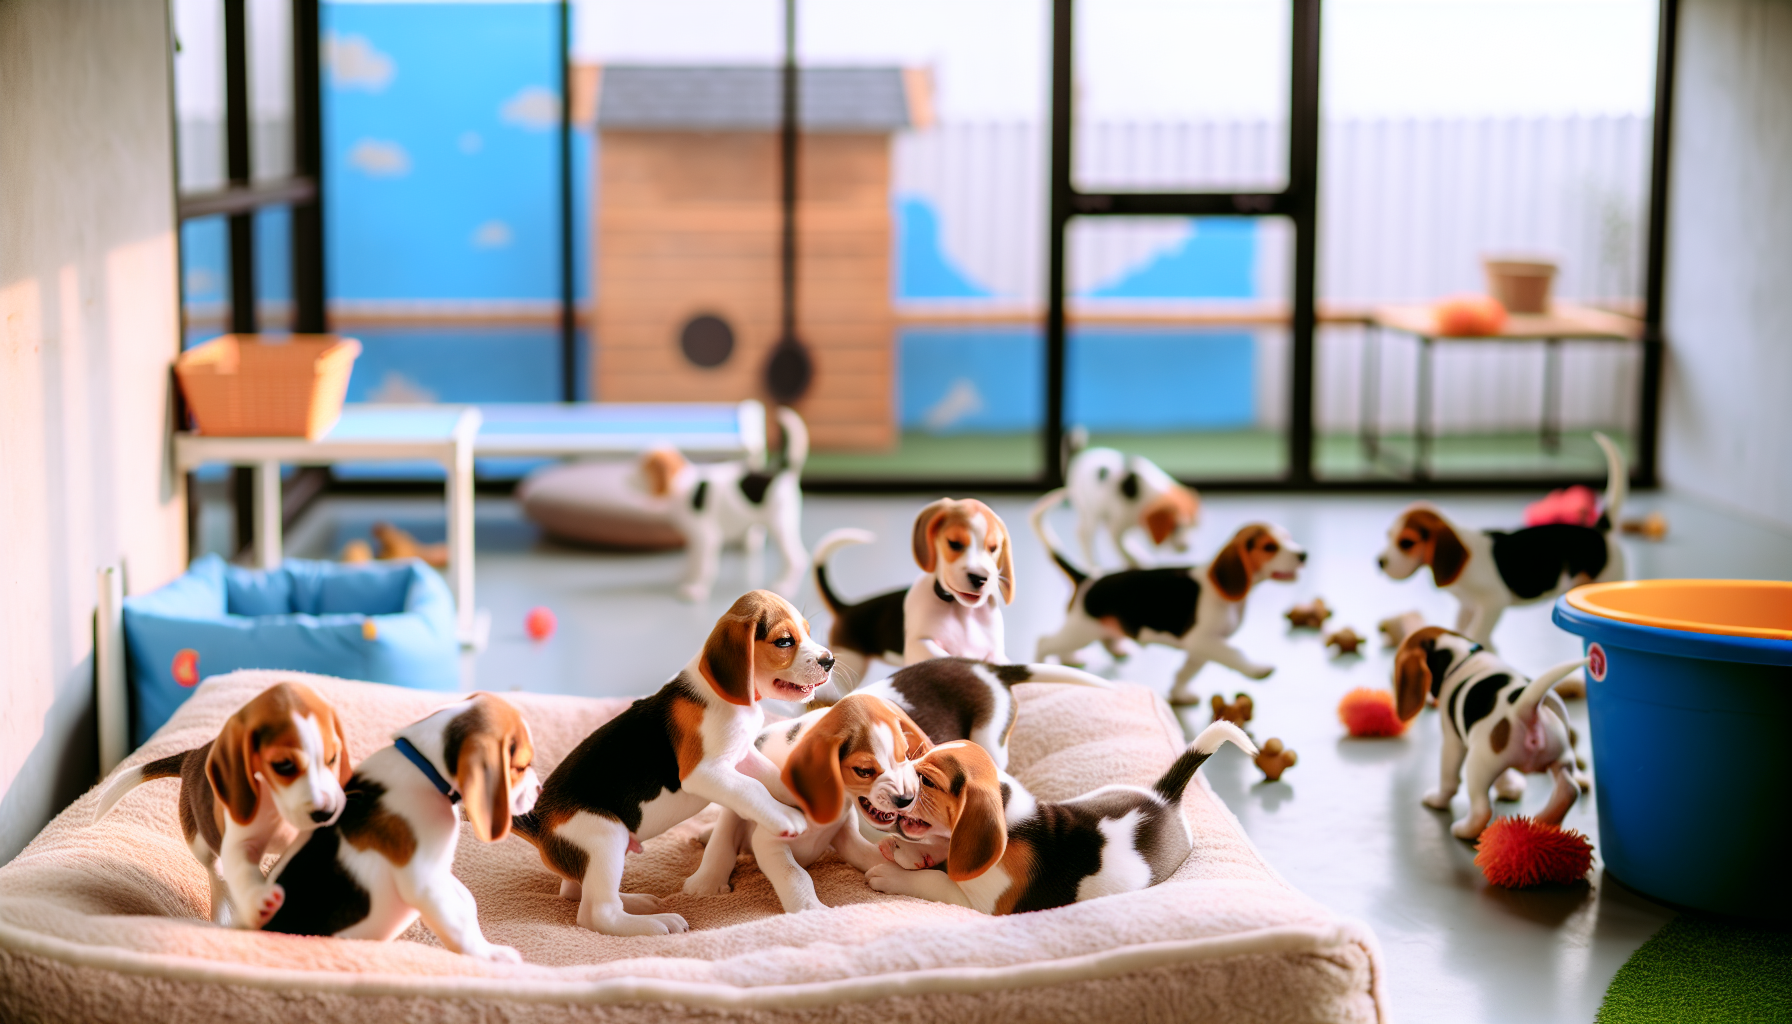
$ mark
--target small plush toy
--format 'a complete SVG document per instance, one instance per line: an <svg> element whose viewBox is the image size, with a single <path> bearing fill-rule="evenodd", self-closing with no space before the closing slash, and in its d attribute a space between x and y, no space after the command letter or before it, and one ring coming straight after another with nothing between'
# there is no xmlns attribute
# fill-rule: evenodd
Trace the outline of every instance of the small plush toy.
<svg viewBox="0 0 1792 1024"><path fill-rule="evenodd" d="M1320 629L1326 620L1333 614L1322 598L1315 598L1313 601L1296 605L1288 610L1286 614L1292 628L1301 629Z"/></svg>
<svg viewBox="0 0 1792 1024"><path fill-rule="evenodd" d="M1506 308L1497 299L1480 295L1460 295L1441 300L1433 306L1434 329L1440 337L1490 337L1496 335L1504 328L1507 318Z"/></svg>
<svg viewBox="0 0 1792 1024"><path fill-rule="evenodd" d="M1386 618L1378 622L1378 630L1382 636L1384 644L1387 648L1397 648L1404 641L1405 637L1425 626L1425 620L1421 613L1415 610Z"/></svg>
<svg viewBox="0 0 1792 1024"><path fill-rule="evenodd" d="M1360 646L1365 642L1365 638L1361 637L1351 627L1346 627L1327 635L1324 639L1324 644L1328 647L1335 647L1339 656L1358 654Z"/></svg>
<svg viewBox="0 0 1792 1024"><path fill-rule="evenodd" d="M1280 738L1270 738L1262 744L1254 762L1264 774L1266 781L1274 782L1279 780L1284 772L1297 763L1297 756L1295 751L1285 748Z"/></svg>
<svg viewBox="0 0 1792 1024"><path fill-rule="evenodd" d="M1553 491L1543 498L1526 507L1523 524L1528 527L1555 524L1594 526L1598 521L1600 514L1598 495L1585 485L1575 485Z"/></svg>
<svg viewBox="0 0 1792 1024"><path fill-rule="evenodd" d="M538 642L544 641L553 635L557 626L557 618L551 610L543 606L536 606L528 612L525 619L525 628L531 639Z"/></svg>
<svg viewBox="0 0 1792 1024"><path fill-rule="evenodd" d="M1571 678L1556 684L1551 691L1565 700L1574 700L1583 699L1586 695L1586 687L1583 679Z"/></svg>
<svg viewBox="0 0 1792 1024"><path fill-rule="evenodd" d="M1591 845L1582 833L1522 816L1498 817L1480 835L1474 862L1492 884L1507 888L1524 888L1548 882L1570 884L1581 881L1591 867Z"/></svg>
<svg viewBox="0 0 1792 1024"><path fill-rule="evenodd" d="M1352 737L1391 737L1401 735L1407 726L1397 713L1393 695L1385 689L1357 688L1346 694L1339 704L1338 715Z"/></svg>
<svg viewBox="0 0 1792 1024"><path fill-rule="evenodd" d="M354 564L366 563L373 560L373 551L368 542L362 539L354 539L345 544L339 557L340 562Z"/></svg>
<svg viewBox="0 0 1792 1024"><path fill-rule="evenodd" d="M1662 541L1668 533L1668 520L1661 511L1653 511L1642 517L1625 520L1619 525L1623 534L1639 536L1652 541Z"/></svg>
<svg viewBox="0 0 1792 1024"><path fill-rule="evenodd" d="M1214 721L1226 720L1243 728L1253 718L1253 700L1247 693L1237 693L1232 703L1227 703L1219 693L1212 696L1211 703Z"/></svg>
<svg viewBox="0 0 1792 1024"><path fill-rule="evenodd" d="M376 522L372 527L372 532L379 547L378 556L382 561L417 557L434 568L445 568L449 560L445 543L421 544L407 531L385 522Z"/></svg>

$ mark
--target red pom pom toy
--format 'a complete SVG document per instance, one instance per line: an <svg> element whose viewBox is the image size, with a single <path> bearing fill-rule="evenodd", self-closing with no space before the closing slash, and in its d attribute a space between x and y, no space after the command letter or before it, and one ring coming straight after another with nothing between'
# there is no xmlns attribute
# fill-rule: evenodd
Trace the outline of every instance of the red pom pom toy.
<svg viewBox="0 0 1792 1024"><path fill-rule="evenodd" d="M1397 714L1393 695L1384 689L1357 688L1346 694L1339 704L1338 711L1339 718L1352 737L1387 737L1400 736L1405 730L1406 724Z"/></svg>
<svg viewBox="0 0 1792 1024"><path fill-rule="evenodd" d="M557 626L557 618L551 610L543 606L536 606L528 612L525 621L525 629L533 641L543 641L552 636Z"/></svg>
<svg viewBox="0 0 1792 1024"><path fill-rule="evenodd" d="M1583 834L1521 816L1496 818L1480 835L1475 862L1492 884L1508 888L1524 888L1548 882L1567 884L1582 881L1591 866L1592 846Z"/></svg>

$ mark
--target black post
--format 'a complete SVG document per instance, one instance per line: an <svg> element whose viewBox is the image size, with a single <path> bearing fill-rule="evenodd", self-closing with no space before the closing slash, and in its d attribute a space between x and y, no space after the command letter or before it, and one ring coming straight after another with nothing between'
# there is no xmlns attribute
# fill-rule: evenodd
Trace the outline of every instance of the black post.
<svg viewBox="0 0 1792 1024"><path fill-rule="evenodd" d="M292 287L294 307L292 329L298 333L322 333L328 330L326 304L323 208L324 190L322 148L319 0L292 0L294 177L309 178L314 184L312 198L291 206Z"/></svg>
<svg viewBox="0 0 1792 1024"><path fill-rule="evenodd" d="M1045 335L1046 378L1043 482L1050 489L1063 483L1064 392L1066 337L1065 282L1066 234L1072 214L1073 187L1071 180L1074 29L1073 0L1053 0L1049 219L1048 232L1049 251Z"/></svg>
<svg viewBox="0 0 1792 1024"><path fill-rule="evenodd" d="M578 396L575 292L572 125L572 85L570 56L571 34L571 0L560 0L558 7L559 29L559 52L558 57L561 97L559 135L560 275L561 306L559 321L563 402L575 402Z"/></svg>
<svg viewBox="0 0 1792 1024"><path fill-rule="evenodd" d="M797 241L796 236L796 221L799 97L799 79L796 52L796 0L785 0L785 21L784 58L782 70L782 104L780 122L781 211L781 303L780 342L796 338Z"/></svg>
<svg viewBox="0 0 1792 1024"><path fill-rule="evenodd" d="M1679 0L1660 0L1657 67L1653 129L1644 301L1643 356L1635 484L1649 488L1659 484L1659 450L1660 406L1665 343L1663 307L1672 133L1672 116Z"/></svg>
<svg viewBox="0 0 1792 1024"><path fill-rule="evenodd" d="M1321 0L1295 0L1292 15L1291 104L1288 192L1293 200L1292 219L1295 231L1291 333L1291 371L1288 425L1288 479L1297 486L1313 482L1314 422L1313 411L1316 311L1316 224L1318 177Z"/></svg>
<svg viewBox="0 0 1792 1024"><path fill-rule="evenodd" d="M226 87L226 148L227 176L232 187L248 187L252 177L247 76L245 0L224 0ZM253 211L244 211L229 216L229 251L231 266L231 330L238 333L254 333L257 329L256 295L255 291Z"/></svg>

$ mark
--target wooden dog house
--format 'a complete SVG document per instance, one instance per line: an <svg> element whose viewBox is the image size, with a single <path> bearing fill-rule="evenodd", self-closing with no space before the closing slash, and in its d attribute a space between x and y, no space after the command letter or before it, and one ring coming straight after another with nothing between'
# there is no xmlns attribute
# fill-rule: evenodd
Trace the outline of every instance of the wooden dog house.
<svg viewBox="0 0 1792 1024"><path fill-rule="evenodd" d="M605 67L599 71L596 109L600 136L596 220L594 394L603 401L710 401L766 396L765 365L780 331L780 73L774 68ZM890 134L925 119L925 77L898 68L804 69L799 80L796 332L814 358L815 378L797 405L818 448L871 450L889 447L896 439L891 261Z"/></svg>

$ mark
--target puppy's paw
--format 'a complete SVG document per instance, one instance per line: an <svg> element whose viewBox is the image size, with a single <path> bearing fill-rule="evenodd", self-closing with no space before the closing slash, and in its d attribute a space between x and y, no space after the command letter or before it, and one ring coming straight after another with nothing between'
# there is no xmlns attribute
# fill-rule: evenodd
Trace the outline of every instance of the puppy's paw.
<svg viewBox="0 0 1792 1024"><path fill-rule="evenodd" d="M1523 774L1512 768L1508 768L1497 777L1493 787L1498 799L1505 801L1516 801L1523 798L1526 788L1526 782Z"/></svg>
<svg viewBox="0 0 1792 1024"><path fill-rule="evenodd" d="M1470 840L1476 839L1484 829L1485 825L1479 825L1471 818L1464 818L1453 823L1451 829L1452 835L1459 839Z"/></svg>
<svg viewBox="0 0 1792 1024"><path fill-rule="evenodd" d="M255 923L258 928L266 924L278 911L283 905L285 896L284 888L278 884L273 884L268 886L257 902L256 908L258 915Z"/></svg>
<svg viewBox="0 0 1792 1024"><path fill-rule="evenodd" d="M772 815L757 823L783 838L794 838L803 834L807 828L807 820L800 810L780 806L773 809Z"/></svg>
<svg viewBox="0 0 1792 1024"><path fill-rule="evenodd" d="M1253 665L1248 667L1244 673L1247 677L1258 680L1267 678L1275 672L1274 666L1262 665Z"/></svg>
<svg viewBox="0 0 1792 1024"><path fill-rule="evenodd" d="M657 913L662 909L662 898L650 894L640 893L619 893L619 897L626 913L637 915L645 915Z"/></svg>
<svg viewBox="0 0 1792 1024"><path fill-rule="evenodd" d="M687 878L683 883L682 891L685 895L703 897L728 894L733 890L729 878L716 879L699 872Z"/></svg>
<svg viewBox="0 0 1792 1024"><path fill-rule="evenodd" d="M906 888L903 884L904 869L893 863L875 864L866 874L867 883L874 891L891 894L906 894Z"/></svg>
<svg viewBox="0 0 1792 1024"><path fill-rule="evenodd" d="M932 858L912 845L892 836L879 844L879 849L887 861L906 870L921 870L934 866Z"/></svg>
<svg viewBox="0 0 1792 1024"><path fill-rule="evenodd" d="M512 947L488 943L478 949L467 949L466 954L474 958L497 963L514 964L521 964L523 959L519 951Z"/></svg>
<svg viewBox="0 0 1792 1024"><path fill-rule="evenodd" d="M1438 810L1449 810L1454 793L1447 794L1438 789L1426 794L1422 799L1422 803L1427 807Z"/></svg>

